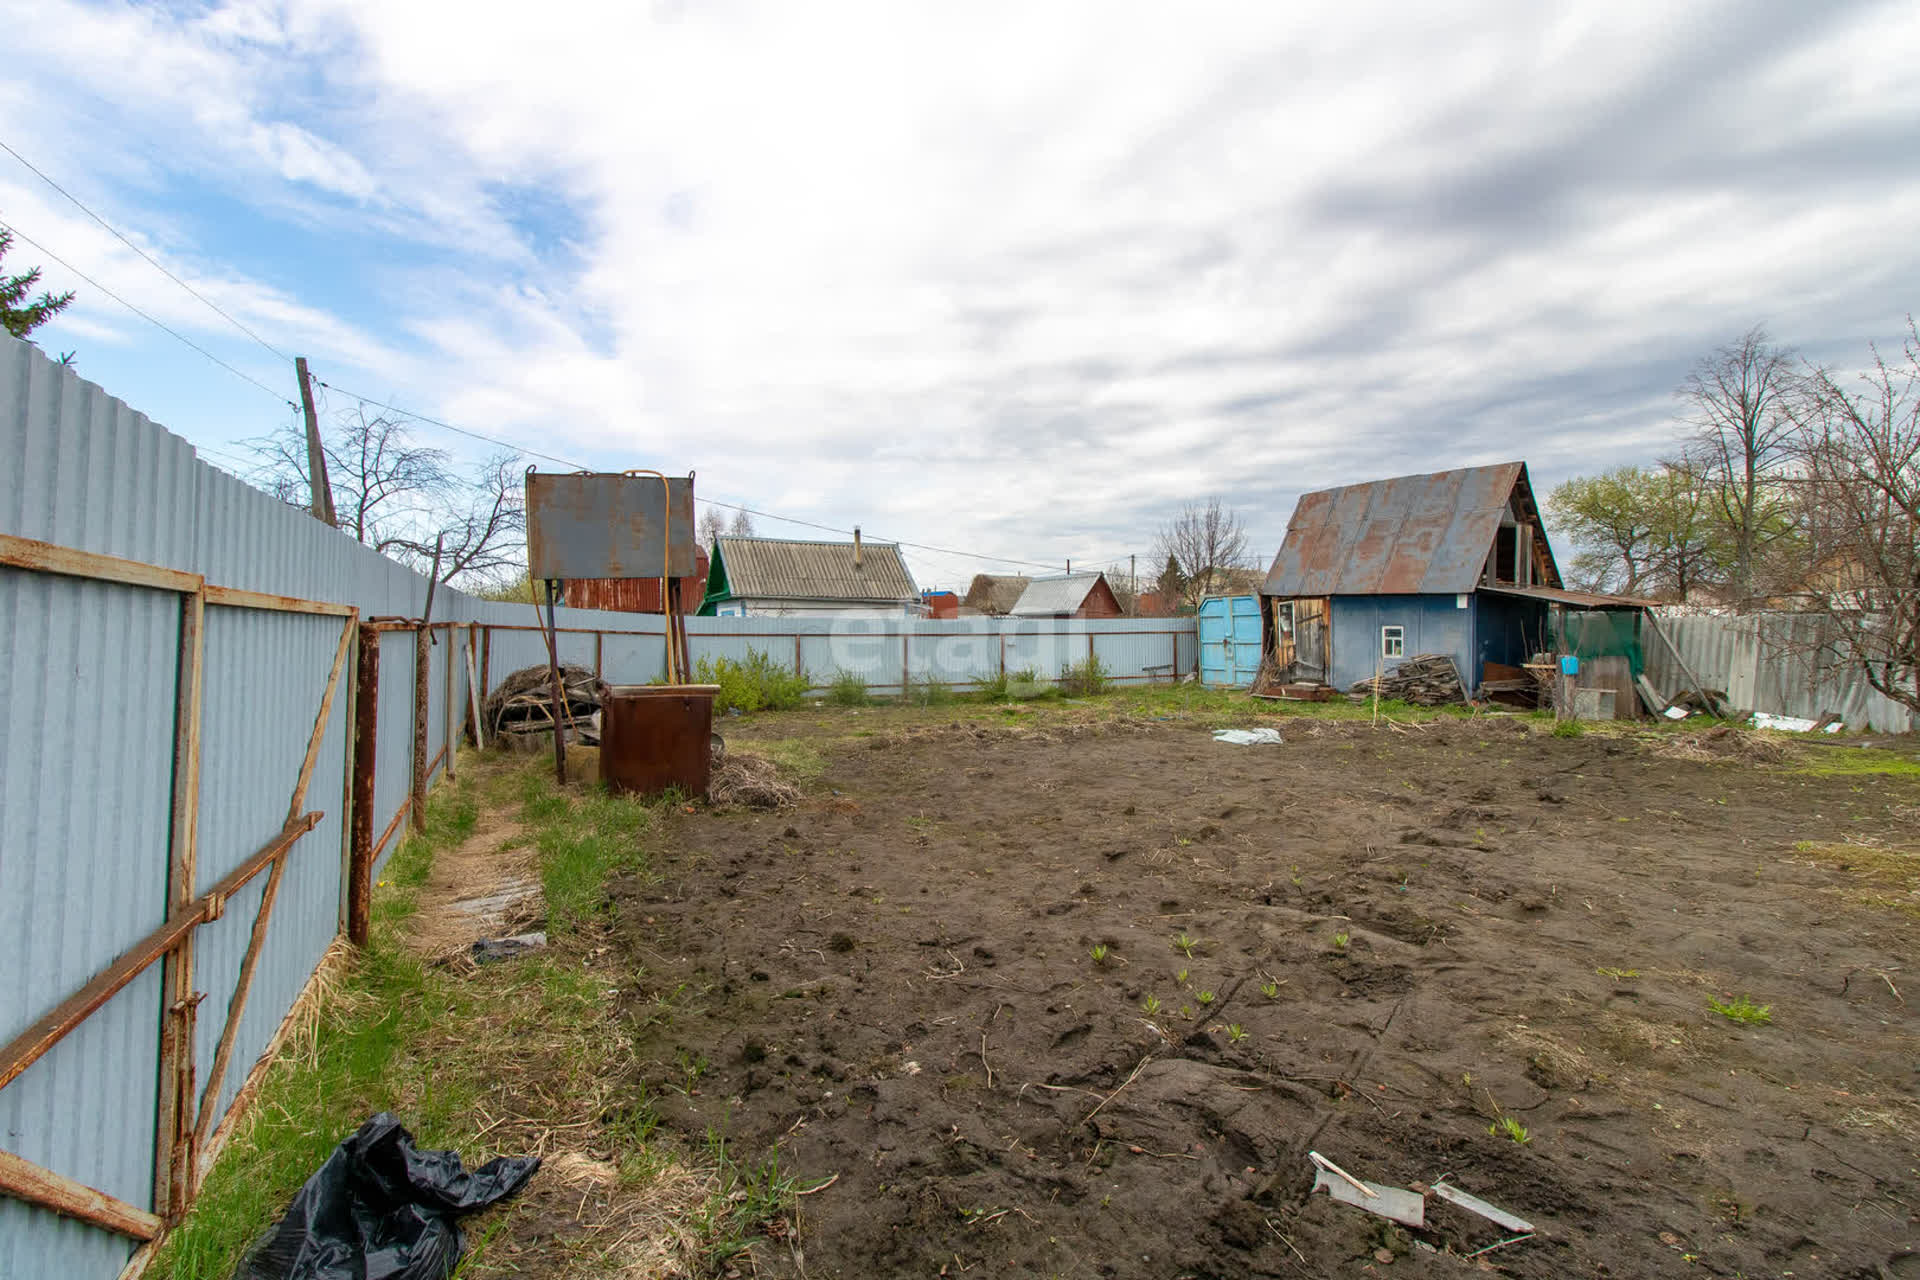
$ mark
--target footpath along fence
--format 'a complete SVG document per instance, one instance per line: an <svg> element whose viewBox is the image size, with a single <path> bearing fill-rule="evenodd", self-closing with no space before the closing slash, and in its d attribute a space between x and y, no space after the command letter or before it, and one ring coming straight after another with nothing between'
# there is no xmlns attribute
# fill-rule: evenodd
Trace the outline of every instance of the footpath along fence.
<svg viewBox="0 0 1920 1280"><path fill-rule="evenodd" d="M476 672L483 690L546 656L529 607L483 602L441 587L423 624L427 580L197 459L189 445L21 341L0 336L0 702L9 712L0 747L0 1199L0 1276L112 1277L141 1269L155 1240L187 1209L304 994L347 939L365 936L370 886L435 779L450 772ZM1016 621L689 619L693 659L764 652L822 684L849 670L883 694L910 680L963 685L1031 669L1047 680L1092 655L1120 682L1189 675L1195 654L1192 620ZM664 640L657 617L561 609L560 654L616 683L643 683L663 673Z"/></svg>

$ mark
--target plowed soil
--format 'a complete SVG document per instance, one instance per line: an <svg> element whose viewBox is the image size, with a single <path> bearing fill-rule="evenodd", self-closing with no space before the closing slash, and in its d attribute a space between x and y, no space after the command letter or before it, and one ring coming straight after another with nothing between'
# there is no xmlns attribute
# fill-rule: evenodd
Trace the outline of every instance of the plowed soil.
<svg viewBox="0 0 1920 1280"><path fill-rule="evenodd" d="M1669 759L1633 738L1556 739L1519 720L1384 727L1289 718L1281 746L1218 745L1200 725L1125 720L1009 730L935 712L867 719L882 731L850 739L848 717L790 717L761 732L814 738L826 771L798 810L682 812L652 878L617 885L618 940L647 971L632 1006L642 1072L665 1123L698 1139L724 1132L737 1159L766 1158L819 1189L754 1252L763 1276L1311 1276L1315 1275L1920 1277L1920 1033L1913 819L1920 786L1896 776L1810 774L1802 747L1781 765ZM1534 1237L1478 1254L1515 1234L1431 1197L1419 1231L1311 1193L1310 1148L1365 1179L1417 1190L1443 1178L1535 1224ZM1770 1023L1738 1024L1708 1007L1739 994L1770 1007ZM1524 1144L1488 1131L1504 1115L1525 1128Z"/></svg>

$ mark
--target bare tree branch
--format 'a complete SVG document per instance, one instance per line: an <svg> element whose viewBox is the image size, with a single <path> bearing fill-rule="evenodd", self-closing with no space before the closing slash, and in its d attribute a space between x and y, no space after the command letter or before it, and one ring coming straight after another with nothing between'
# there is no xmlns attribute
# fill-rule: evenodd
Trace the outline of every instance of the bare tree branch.
<svg viewBox="0 0 1920 1280"><path fill-rule="evenodd" d="M1169 561L1177 568L1182 602L1193 608L1222 582L1224 572L1244 567L1247 556L1247 535L1236 513L1215 497L1203 504L1189 503L1157 533L1152 556L1153 562Z"/></svg>
<svg viewBox="0 0 1920 1280"><path fill-rule="evenodd" d="M414 443L401 419L367 415L361 406L341 412L323 434L322 442L341 530L367 546L428 573L436 541L443 543L439 577L442 582L489 580L524 564L525 529L524 480L516 453L494 454L468 473L460 471L446 452ZM306 442L302 430L292 426L278 434L246 443L260 461L253 481L281 500L305 508L308 498Z"/></svg>

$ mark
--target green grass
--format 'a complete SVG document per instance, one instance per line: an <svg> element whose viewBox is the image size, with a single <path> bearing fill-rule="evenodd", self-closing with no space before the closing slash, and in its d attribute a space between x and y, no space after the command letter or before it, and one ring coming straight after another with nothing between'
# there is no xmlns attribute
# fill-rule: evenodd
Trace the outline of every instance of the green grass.
<svg viewBox="0 0 1920 1280"><path fill-rule="evenodd" d="M615 871L644 869L649 810L628 800L556 791L544 761L503 764L473 761L429 799L426 831L403 842L381 873L373 895L370 946L350 960L319 1002L310 1034L295 1034L266 1075L254 1106L213 1168L192 1211L168 1238L147 1274L155 1280L227 1280L246 1247L281 1214L294 1193L346 1135L377 1110L394 1110L424 1148L454 1148L472 1163L527 1142L486 1119L513 1110L537 1127L579 1121L582 1116L543 1113L541 1105L585 1107L626 1069L608 992L631 977L591 968L568 938L601 912L604 877ZM554 942L547 951L466 974L424 964L404 942L436 855L461 843L474 831L482 805L516 807L538 849ZM617 1116L602 1123L595 1142L624 1167L652 1168L643 1147L651 1126L619 1123ZM476 1235L461 1275L484 1269L485 1243L509 1221L502 1216Z"/></svg>
<svg viewBox="0 0 1920 1280"><path fill-rule="evenodd" d="M1745 994L1725 1002L1709 995L1708 1003L1711 1010L1735 1022L1745 1025L1759 1025L1772 1023L1771 1006L1754 1004Z"/></svg>
<svg viewBox="0 0 1920 1280"><path fill-rule="evenodd" d="M646 865L641 840L653 817L649 805L633 798L598 792L571 794L556 791L544 767L522 774L523 812L533 828L550 934L570 933L604 912L604 882L612 873L641 870Z"/></svg>
<svg viewBox="0 0 1920 1280"><path fill-rule="evenodd" d="M1528 1144L1531 1140L1530 1131L1514 1117L1504 1115L1489 1126L1488 1133L1493 1136L1503 1136L1517 1144Z"/></svg>
<svg viewBox="0 0 1920 1280"><path fill-rule="evenodd" d="M1892 750L1867 748L1816 747L1805 752L1795 767L1797 772L1820 776L1884 776L1920 782L1920 757Z"/></svg>
<svg viewBox="0 0 1920 1280"><path fill-rule="evenodd" d="M1551 731L1551 736L1561 739L1569 739L1582 737L1586 731L1585 725L1577 719L1565 719L1556 721Z"/></svg>

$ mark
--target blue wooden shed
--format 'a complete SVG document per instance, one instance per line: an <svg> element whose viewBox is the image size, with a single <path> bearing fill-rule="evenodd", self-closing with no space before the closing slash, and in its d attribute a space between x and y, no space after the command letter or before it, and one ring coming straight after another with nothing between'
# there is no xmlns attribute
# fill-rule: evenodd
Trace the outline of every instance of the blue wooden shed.
<svg viewBox="0 0 1920 1280"><path fill-rule="evenodd" d="M1264 644L1280 681L1345 689L1418 654L1446 654L1452 658L1469 694L1486 679L1506 677L1535 653L1552 650L1549 610L1635 608L1642 602L1569 591L1563 585L1523 461L1386 479L1303 494L1262 591Z"/></svg>

